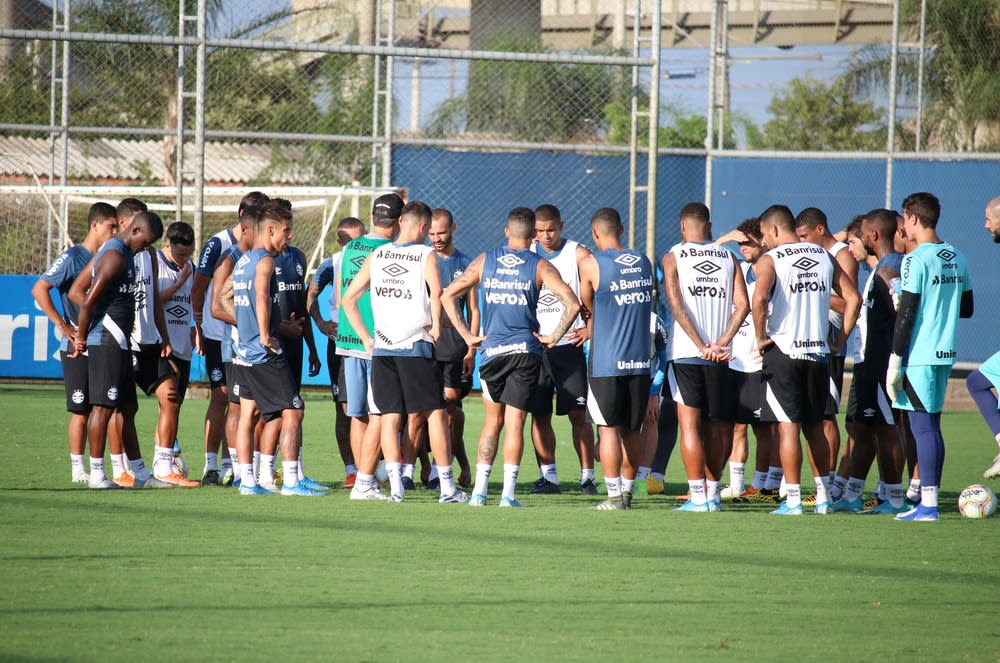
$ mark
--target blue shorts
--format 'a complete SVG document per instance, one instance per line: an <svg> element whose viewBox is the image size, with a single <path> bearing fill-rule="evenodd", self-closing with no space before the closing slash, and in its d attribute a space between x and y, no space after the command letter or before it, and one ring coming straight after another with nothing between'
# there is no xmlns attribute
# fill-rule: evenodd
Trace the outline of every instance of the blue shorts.
<svg viewBox="0 0 1000 663"><path fill-rule="evenodd" d="M996 389L1000 390L1000 351L988 358L979 368L979 371L991 382Z"/></svg>
<svg viewBox="0 0 1000 663"><path fill-rule="evenodd" d="M949 377L952 369L952 365L914 365L906 366L902 393L897 394L897 401L893 404L897 408L910 411L928 413L940 413L943 408Z"/></svg>
<svg viewBox="0 0 1000 663"><path fill-rule="evenodd" d="M372 400L371 391L371 370L372 360L348 356L343 358L344 382L347 391L346 406L346 415L352 417L365 417L371 414L381 414Z"/></svg>

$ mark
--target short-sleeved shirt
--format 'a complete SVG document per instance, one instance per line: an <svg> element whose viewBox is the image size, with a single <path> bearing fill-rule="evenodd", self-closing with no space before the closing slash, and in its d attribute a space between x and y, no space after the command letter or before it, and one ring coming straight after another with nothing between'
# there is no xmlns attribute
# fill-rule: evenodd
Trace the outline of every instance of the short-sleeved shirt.
<svg viewBox="0 0 1000 663"><path fill-rule="evenodd" d="M62 309L62 318L66 323L76 327L78 321L79 307L69 299L68 292L76 278L90 260L93 254L82 245L75 245L59 254L40 279L59 292ZM68 340L63 337L59 347L60 351L68 351Z"/></svg>
<svg viewBox="0 0 1000 663"><path fill-rule="evenodd" d="M936 243L923 243L903 258L901 270L901 284L903 292L920 294L915 326L910 340L906 365L953 365L955 361L957 329L961 300L964 292L972 290L972 283L968 272L966 258L952 245L946 242Z"/></svg>

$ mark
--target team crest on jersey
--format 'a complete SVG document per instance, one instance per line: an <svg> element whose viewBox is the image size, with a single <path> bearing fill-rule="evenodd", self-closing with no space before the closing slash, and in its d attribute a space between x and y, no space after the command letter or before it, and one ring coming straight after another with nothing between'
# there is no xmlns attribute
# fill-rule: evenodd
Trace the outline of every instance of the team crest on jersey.
<svg viewBox="0 0 1000 663"><path fill-rule="evenodd" d="M555 295L550 292L546 291L540 295L537 301L540 306L548 307L553 306L559 303L559 299Z"/></svg>
<svg viewBox="0 0 1000 663"><path fill-rule="evenodd" d="M804 272L809 271L819 265L818 261L812 259L808 257L802 257L794 262L792 266Z"/></svg>
<svg viewBox="0 0 1000 663"><path fill-rule="evenodd" d="M213 368L211 372L211 380L214 382L222 382L223 378L222 370L218 368Z"/></svg>
<svg viewBox="0 0 1000 663"><path fill-rule="evenodd" d="M339 396L339 388L336 384L332 384L331 387L333 397L335 398Z"/></svg>
<svg viewBox="0 0 1000 663"><path fill-rule="evenodd" d="M73 403L78 405L84 403L85 397L83 391L79 389L77 389L72 392L71 399Z"/></svg>
<svg viewBox="0 0 1000 663"><path fill-rule="evenodd" d="M107 395L110 400L115 401L118 399L119 391L115 385L108 389Z"/></svg>
<svg viewBox="0 0 1000 663"><path fill-rule="evenodd" d="M627 267L631 267L635 265L643 259L639 256L634 254L625 253L615 258L614 262L623 265Z"/></svg>
<svg viewBox="0 0 1000 663"><path fill-rule="evenodd" d="M138 366L138 359L137 355L133 353L132 356L132 361L133 369L136 369Z"/></svg>
<svg viewBox="0 0 1000 663"><path fill-rule="evenodd" d="M295 409L303 409L303 402L299 395L295 395L292 400L292 404Z"/></svg>
<svg viewBox="0 0 1000 663"><path fill-rule="evenodd" d="M693 269L706 276L718 271L722 268L716 264L708 260L705 260L693 266Z"/></svg>
<svg viewBox="0 0 1000 663"><path fill-rule="evenodd" d="M238 397L240 394L240 388L239 384L234 384L232 387L232 391L234 395Z"/></svg>
<svg viewBox="0 0 1000 663"><path fill-rule="evenodd" d="M525 261L520 258L515 254L509 253L498 258L497 261L505 267L509 268L513 268L525 263Z"/></svg>
<svg viewBox="0 0 1000 663"><path fill-rule="evenodd" d="M296 263L296 272L299 277L302 277L304 273L303 267L302 267L301 263Z"/></svg>
<svg viewBox="0 0 1000 663"><path fill-rule="evenodd" d="M943 249L937 252L937 256L944 262L950 262L956 257L956 253L948 249Z"/></svg>
<svg viewBox="0 0 1000 663"><path fill-rule="evenodd" d="M406 268L401 265L397 263L391 263L381 270L386 274L392 277L397 278L408 272Z"/></svg>

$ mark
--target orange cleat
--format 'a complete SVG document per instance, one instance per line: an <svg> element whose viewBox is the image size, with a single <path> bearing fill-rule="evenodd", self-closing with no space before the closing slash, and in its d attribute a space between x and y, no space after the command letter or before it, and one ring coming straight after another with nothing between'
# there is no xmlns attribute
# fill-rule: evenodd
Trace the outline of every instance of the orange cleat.
<svg viewBox="0 0 1000 663"><path fill-rule="evenodd" d="M351 473L346 476L345 481L342 488L349 489L354 487L356 480L356 473Z"/></svg>
<svg viewBox="0 0 1000 663"><path fill-rule="evenodd" d="M177 487L190 488L200 487L201 483L198 481L190 480L180 474L175 472L164 475L155 475L155 478L160 481Z"/></svg>
<svg viewBox="0 0 1000 663"><path fill-rule="evenodd" d="M134 488L135 484L134 477L130 474L126 473L122 473L114 478L113 480L119 487L129 489Z"/></svg>

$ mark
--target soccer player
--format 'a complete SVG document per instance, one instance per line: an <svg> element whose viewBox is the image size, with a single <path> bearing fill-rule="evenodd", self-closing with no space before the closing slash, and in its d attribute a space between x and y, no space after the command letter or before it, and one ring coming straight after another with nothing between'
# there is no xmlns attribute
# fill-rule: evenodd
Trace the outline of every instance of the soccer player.
<svg viewBox="0 0 1000 663"><path fill-rule="evenodd" d="M346 413L346 391L343 380L343 360L336 352L336 341L338 314L338 288L343 250L347 243L365 234L366 230L361 221L353 217L346 217L339 222L337 229L337 241L342 249L320 263L307 292L307 308L319 331L327 337L326 363L335 407L335 417L334 432L341 458L345 466L345 477L344 488L353 488L357 475L356 457L350 445L350 418ZM318 298L327 285L331 286L329 298L330 320L323 319Z"/></svg>
<svg viewBox="0 0 1000 663"><path fill-rule="evenodd" d="M275 272L275 256L285 249L291 236L291 212L276 203L268 202L262 205L257 221L254 248L239 259L232 273L233 302L237 324L237 339L233 361L243 367L243 375L252 399L240 394L241 408L237 437L238 456L241 467L240 493L244 495L265 494L270 492L257 483L253 468L254 404L258 408L264 424L261 440L261 448L275 448L274 440L280 436L283 476L282 495L299 496L321 496L323 492L313 490L299 481L298 462L304 406L294 382L278 337L280 321L277 304L278 287Z"/></svg>
<svg viewBox="0 0 1000 663"><path fill-rule="evenodd" d="M363 500L380 500L385 498L373 482L375 469L378 462L377 451L381 437L378 414L368 396L370 386L371 352L365 347L341 305L338 312L336 352L344 358L344 381L347 393L347 414L351 419L351 447L360 467L349 498ZM371 232L351 241L344 247L338 284L340 301L367 258L377 248L390 242L398 229L398 220L404 205L402 200L395 192L377 197L373 203ZM370 293L363 291L358 301L358 306L369 337L374 333ZM376 450L373 459L363 457L363 448Z"/></svg>
<svg viewBox="0 0 1000 663"><path fill-rule="evenodd" d="M994 390L1000 391L1000 351L992 356L977 369L970 373L966 383L969 391L995 439L1000 446L1000 414L997 396ZM989 201L985 213L985 228L990 234L994 242L1000 244L1000 196ZM984 479L994 479L1000 477L1000 453L998 453L991 466L984 471Z"/></svg>
<svg viewBox="0 0 1000 663"><path fill-rule="evenodd" d="M608 499L594 507L599 510L618 510L631 508L636 468L641 465L642 445L640 431L648 410L652 340L650 323L652 312L652 295L655 288L653 267L647 257L635 251L622 248L621 237L624 229L617 211L611 208L600 208L592 215L591 228L596 251L582 262L580 269L580 291L584 306L592 313L588 323L591 342L588 371L587 409L590 421L598 426L600 457Z"/></svg>
<svg viewBox="0 0 1000 663"><path fill-rule="evenodd" d="M77 324L79 307L68 297L69 290L76 278L103 244L114 236L118 227L116 209L107 203L98 202L92 205L88 213L88 232L83 241L62 252L33 286L32 294L38 306L55 326L61 338L59 352L64 378L67 411L71 414L67 432L71 464L71 480L75 483L89 483L89 476L83 459L87 438L87 422L91 407L89 402L87 381L88 369L87 355L80 355L70 358L76 336L79 332ZM52 289L58 290L60 296L62 313L57 310L52 298Z"/></svg>
<svg viewBox="0 0 1000 663"><path fill-rule="evenodd" d="M434 249L424 244L431 222L431 210L424 202L412 201L403 207L399 219L399 235L395 241L377 248L365 261L342 299L344 312L366 347L372 351L371 395L381 420L380 443L391 485L390 501L401 502L405 495L400 467L401 445L399 430L403 429L403 445L410 443L426 421L430 447L437 464L441 503L467 503L468 496L456 488L453 474L448 424L443 395L443 379L434 357L434 341L439 337L441 327L440 278ZM374 334L368 333L357 303L364 291L369 291L372 306ZM362 449L365 460L376 457L374 451ZM409 424L403 428L404 418L409 416Z"/></svg>
<svg viewBox="0 0 1000 663"><path fill-rule="evenodd" d="M488 480L497 451L501 432L506 428L504 439L504 476L500 507L522 507L514 495L523 449L524 425L537 381L543 345L553 347L567 332L580 310L579 301L551 263L529 249L535 234L535 214L530 208L518 207L509 212L505 231L507 245L481 254L471 262L468 268L450 284L441 297L444 308L453 324L469 347L479 348L480 371L485 417L478 445L475 487L468 503L472 506L485 506L487 497ZM566 307L551 335L538 334L537 302L540 290L544 284ZM458 309L458 300L475 287L481 288L483 305L482 316L484 336L473 335ZM648 327L648 314L643 324ZM649 346L647 342L647 370Z"/></svg>
<svg viewBox="0 0 1000 663"><path fill-rule="evenodd" d="M587 326L579 315L567 333L553 348L543 350L538 384L530 411L532 415L531 436L539 462L540 478L530 490L532 494L560 493L560 488L556 466L556 437L552 426L553 392L556 396L555 414L568 417L571 425L572 439L581 467L580 489L582 495L597 495L597 488L594 478L594 430L586 420L587 370L583 345L587 338ZM562 236L564 224L557 206L545 204L535 208L536 238L531 249L551 262L575 294L579 298L579 264L591 254L587 248ZM543 288L539 296L537 314L541 333L550 334L562 316L562 305L559 299Z"/></svg>
<svg viewBox="0 0 1000 663"><path fill-rule="evenodd" d="M670 249L662 259L665 289L674 320L668 352L672 361L667 373L667 383L676 404L681 435L681 453L689 484L689 499L677 510L703 512L720 510L719 485L733 434L733 400L731 395L730 344L750 310L745 281L734 255L711 241L711 224L709 209L701 203L687 203L680 212L680 230L682 241Z"/></svg>
<svg viewBox="0 0 1000 663"><path fill-rule="evenodd" d="M441 323L441 333L435 345L435 355L444 380L444 395L451 436L451 448L460 469L458 484L463 487L471 486L471 470L464 444L465 414L461 407L461 401L471 388L471 382L475 361L475 349L467 346L445 313ZM457 228L451 212L443 208L432 210L431 226L428 236L436 255L442 290L446 287L469 266L471 259L454 245L454 235ZM458 303L459 310L473 334L478 334L480 316L477 292L473 289L467 296L460 299Z"/></svg>
<svg viewBox="0 0 1000 663"><path fill-rule="evenodd" d="M857 284L858 264L846 244L835 239L830 231L825 213L814 207L809 207L802 210L795 219L798 241L813 243L827 250L842 270L846 273L853 283ZM824 414L823 430L829 447L829 457L830 481L834 482L840 451L840 430L836 418L839 409L843 384L844 368L847 349L845 345L832 354L828 363L830 375L830 394ZM843 325L844 305L843 299L831 292L829 318L830 328L828 341L834 341ZM839 497L839 487L831 483L834 500Z"/></svg>
<svg viewBox="0 0 1000 663"><path fill-rule="evenodd" d="M205 356L205 366L210 386L209 402L205 417L205 464L203 478L212 481L210 471L218 469L220 446L224 438L226 414L228 398L221 352L224 327L211 313L211 301L217 295L210 288L216 265L225 250L237 241L239 229L239 218L233 227L222 230L207 241L203 247L197 265L192 288L192 303L195 319L197 352ZM231 457L235 447L235 440L228 440L222 451L222 468L220 482L228 486L233 480L228 463L236 462ZM253 191L242 197L238 210L240 220L250 207L258 207L269 200L268 196L258 191Z"/></svg>
<svg viewBox="0 0 1000 663"><path fill-rule="evenodd" d="M897 407L909 411L909 424L915 439L920 470L921 500L917 507L896 515L896 520L917 521L933 521L938 519L938 496L945 451L940 422L948 379L954 362L958 319L971 317L973 313L973 292L965 257L952 245L942 240L936 232L940 214L940 202L931 193L913 193L903 201L904 226L907 237L916 241L916 248L904 257L901 270L902 290L895 325L893 342L886 380L889 393Z"/></svg>
<svg viewBox="0 0 1000 663"><path fill-rule="evenodd" d="M85 281L78 277L69 295L79 306L78 324L80 332L75 337L72 358L88 352L88 390L92 408L88 422L88 436L90 448L90 488L107 489L119 486L107 478L104 469L104 452L110 420L117 409L123 415L123 443L134 477L133 487L171 487L152 476L144 463L138 441L134 418L138 407L135 392L136 386L132 355L128 343L135 316L135 270L134 255L158 240L163 234L162 222L155 213L144 212L137 215L128 228L123 229L100 248L92 261L90 278Z"/></svg>
<svg viewBox="0 0 1000 663"><path fill-rule="evenodd" d="M833 503L833 511L862 512L861 496L869 469L874 458L878 456L881 480L885 485L887 500L870 510L876 513L899 513L906 510L901 474L905 459L903 446L885 383L885 377L892 345L892 336L896 316L892 284L898 282L903 256L894 250L894 238L897 225L894 211L876 208L864 216L861 223L860 238L867 252L879 259L876 266L867 279L862 291L862 311L857 325L860 337L859 361L855 361L847 411L847 421L852 431L854 446L849 459L849 476L842 497Z"/></svg>
<svg viewBox="0 0 1000 663"><path fill-rule="evenodd" d="M809 242L800 242L795 232L795 219L785 205L772 205L759 217L763 241L770 250L758 259L755 269L757 280L751 304L758 349L763 354L761 422L777 422L780 454L787 490L786 500L772 513L780 515L802 515L800 478L802 458L800 432L804 432L811 451L810 458L817 489L815 513L831 514L828 490L830 453L823 425L825 404L829 396L828 353L843 347L856 322L860 305L860 298L850 278L823 248ZM830 291L836 291L844 300L844 322L832 347L828 342Z"/></svg>

